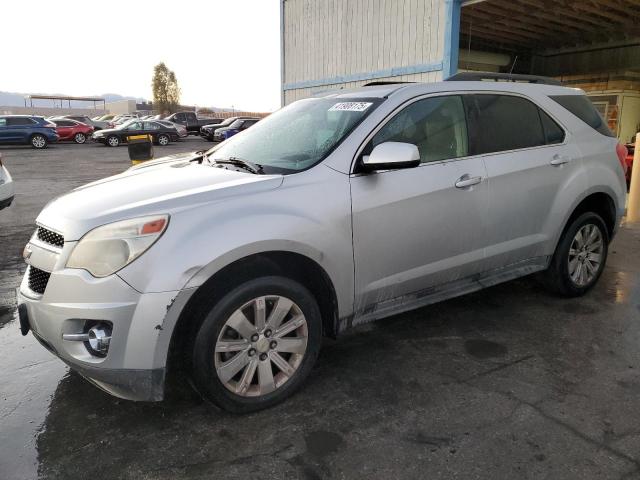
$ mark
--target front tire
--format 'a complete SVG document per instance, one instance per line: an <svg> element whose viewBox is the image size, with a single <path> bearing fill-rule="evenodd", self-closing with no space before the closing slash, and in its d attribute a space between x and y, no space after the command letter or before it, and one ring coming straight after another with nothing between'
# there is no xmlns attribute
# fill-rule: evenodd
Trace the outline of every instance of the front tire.
<svg viewBox="0 0 640 480"><path fill-rule="evenodd" d="M116 135L112 135L108 137L107 138L105 144L111 147L115 147L119 146L120 142L120 140Z"/></svg>
<svg viewBox="0 0 640 480"><path fill-rule="evenodd" d="M542 275L543 282L547 288L555 293L569 297L582 296L596 284L604 269L608 253L609 235L606 225L600 216L592 212L586 212L577 217L563 232L549 267Z"/></svg>
<svg viewBox="0 0 640 480"><path fill-rule="evenodd" d="M35 134L30 137L30 144L31 144L33 148L40 149L46 148L48 144L48 140L47 139L44 135L40 134Z"/></svg>
<svg viewBox="0 0 640 480"><path fill-rule="evenodd" d="M320 311L316 301L307 289L295 281L280 276L269 276L248 281L233 289L213 305L204 305L205 318L196 336L193 347L192 373L195 385L203 396L227 411L238 413L252 412L273 406L291 395L299 388L310 372L317 358L321 346L322 326Z"/></svg>
<svg viewBox="0 0 640 480"><path fill-rule="evenodd" d="M168 135L164 134L160 134L157 138L157 141L160 146L167 146L170 142L170 138Z"/></svg>
<svg viewBox="0 0 640 480"><path fill-rule="evenodd" d="M86 141L86 135L82 133L77 133L74 135L74 139L75 143L80 144L84 144Z"/></svg>

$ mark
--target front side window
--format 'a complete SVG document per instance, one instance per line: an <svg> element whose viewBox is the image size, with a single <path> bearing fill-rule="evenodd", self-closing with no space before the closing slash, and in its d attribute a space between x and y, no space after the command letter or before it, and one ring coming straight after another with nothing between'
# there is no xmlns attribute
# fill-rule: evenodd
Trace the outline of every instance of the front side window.
<svg viewBox="0 0 640 480"><path fill-rule="evenodd" d="M160 128L161 127L157 124L153 122L144 122L144 130L159 130Z"/></svg>
<svg viewBox="0 0 640 480"><path fill-rule="evenodd" d="M362 121L377 107L381 100L365 98L311 98L295 102L261 120L243 134L235 136L208 151L207 156L212 160L234 157L261 165L266 173L293 173L307 169L324 160L353 130Z"/></svg>
<svg viewBox="0 0 640 480"><path fill-rule="evenodd" d="M369 153L377 145L388 141L408 143L416 145L420 153L421 162L425 163L463 157L468 155L468 141L464 107L460 96L443 96L428 98L414 102L395 115L372 139L365 152Z"/></svg>
<svg viewBox="0 0 640 480"><path fill-rule="evenodd" d="M7 124L11 126L20 126L33 125L35 122L31 119L27 117L15 117L11 118L7 118Z"/></svg>
<svg viewBox="0 0 640 480"><path fill-rule="evenodd" d="M499 152L539 146L546 144L538 107L529 100L517 96L493 94L479 94L464 96L467 107L470 134L471 154L482 154Z"/></svg>
<svg viewBox="0 0 640 480"><path fill-rule="evenodd" d="M5 127L7 125L7 121L6 118L0 118L0 127Z"/></svg>

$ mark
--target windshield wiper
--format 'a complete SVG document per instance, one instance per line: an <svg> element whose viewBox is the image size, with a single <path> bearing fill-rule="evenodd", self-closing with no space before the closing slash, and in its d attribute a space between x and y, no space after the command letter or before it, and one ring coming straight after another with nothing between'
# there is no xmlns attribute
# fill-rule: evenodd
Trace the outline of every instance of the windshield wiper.
<svg viewBox="0 0 640 480"><path fill-rule="evenodd" d="M251 172L255 174L264 174L262 165L256 164L233 156L225 159L211 159L207 157L208 160L214 164L228 164L240 167Z"/></svg>

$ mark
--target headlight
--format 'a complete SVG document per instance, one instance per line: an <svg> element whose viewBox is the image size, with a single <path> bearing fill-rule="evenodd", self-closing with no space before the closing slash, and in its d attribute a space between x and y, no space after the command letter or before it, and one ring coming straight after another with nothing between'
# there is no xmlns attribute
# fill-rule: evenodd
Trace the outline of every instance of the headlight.
<svg viewBox="0 0 640 480"><path fill-rule="evenodd" d="M88 233L78 242L66 264L67 268L85 269L96 277L106 277L120 270L140 256L157 241L166 229L169 221L169 215L159 215L157 216L149 216L116 222L95 228Z"/></svg>

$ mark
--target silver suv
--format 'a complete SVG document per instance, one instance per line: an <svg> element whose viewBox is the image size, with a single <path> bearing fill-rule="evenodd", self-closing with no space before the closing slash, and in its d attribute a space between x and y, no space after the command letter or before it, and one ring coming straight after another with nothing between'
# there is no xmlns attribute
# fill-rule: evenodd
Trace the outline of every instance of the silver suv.
<svg viewBox="0 0 640 480"><path fill-rule="evenodd" d="M619 145L582 91L549 84L458 80L428 84L386 84L333 92L293 103L209 151L159 159L77 189L50 202L37 218L37 229L24 251L29 266L18 292L22 333L31 331L42 344L93 383L116 396L136 400L162 400L167 372L187 372L202 395L225 409L242 413L272 406L297 390L314 365L324 336L336 336L345 329L536 272L555 293L580 296L594 286L604 268L608 247L624 211L626 192Z"/></svg>

